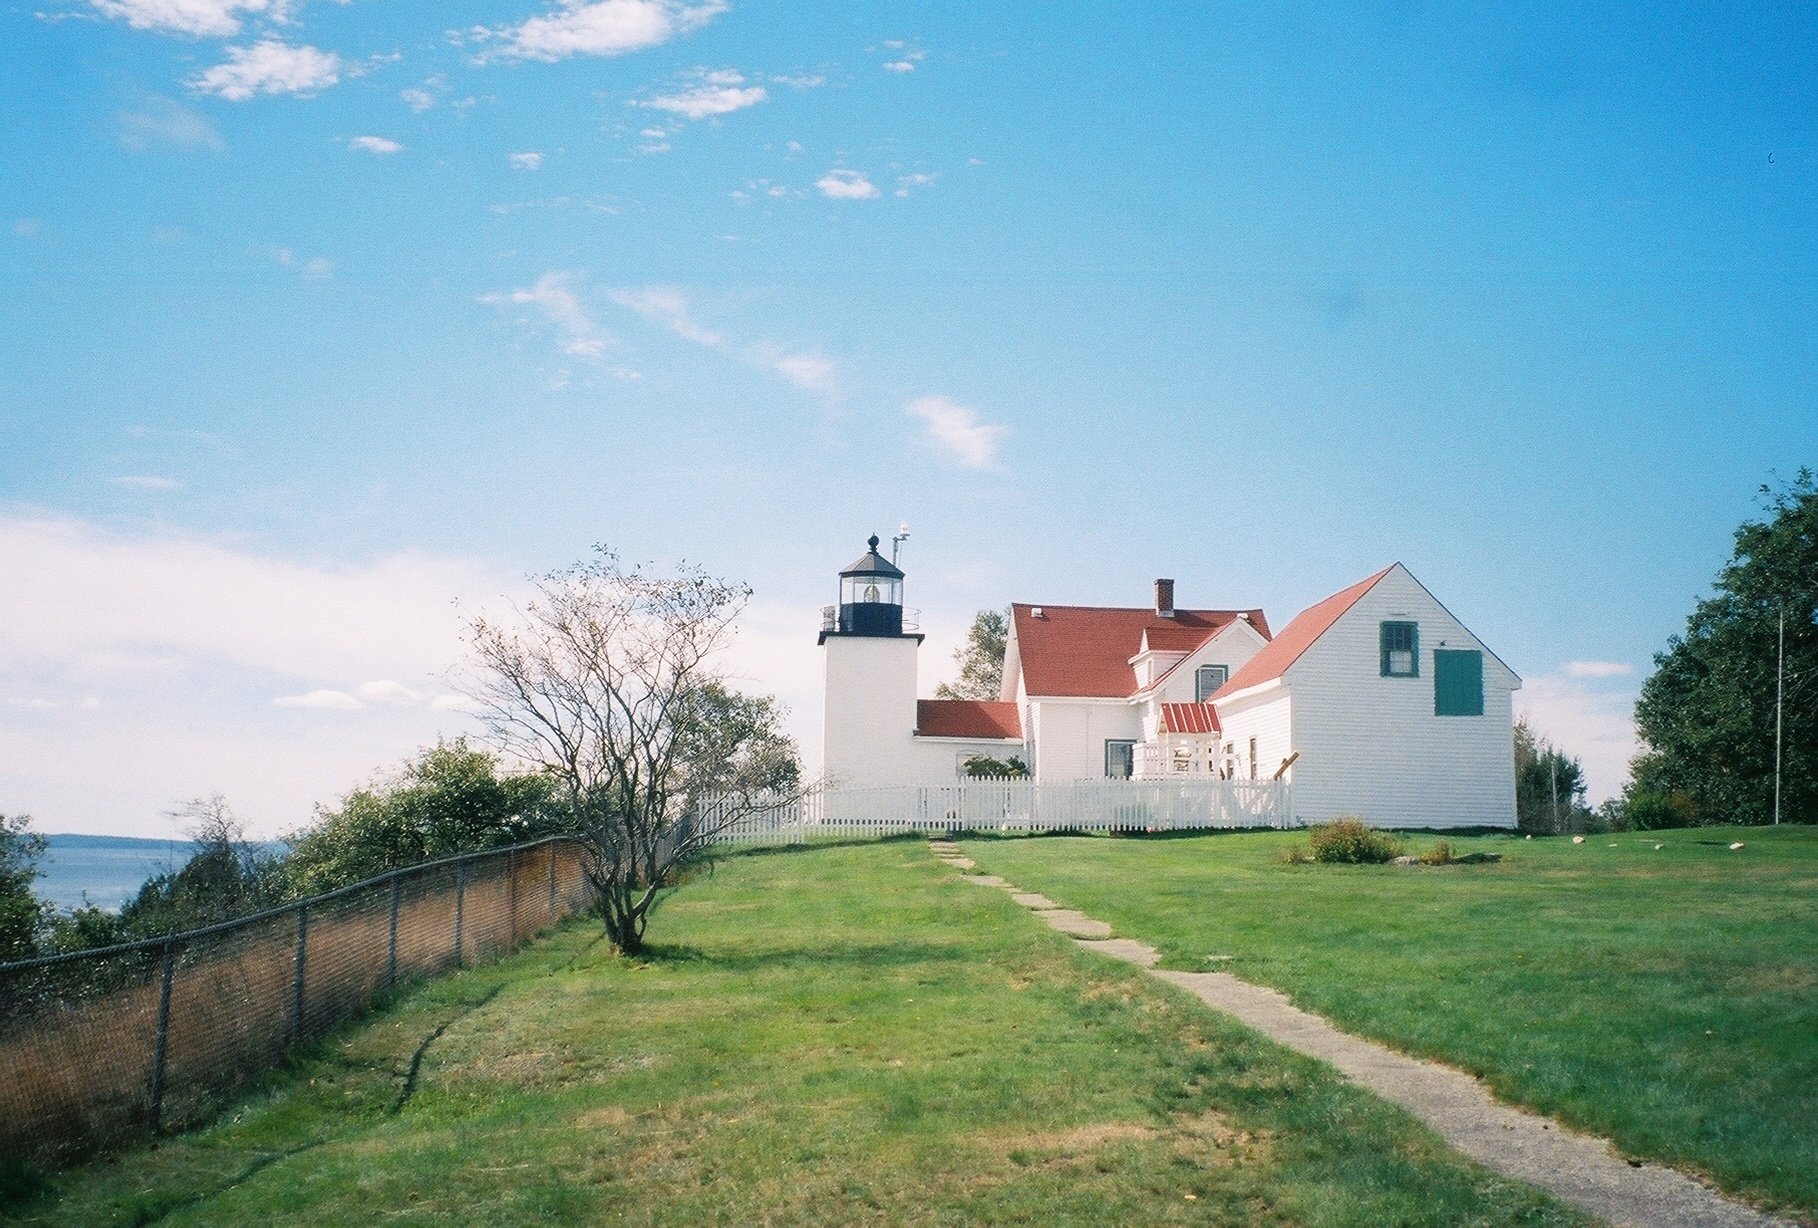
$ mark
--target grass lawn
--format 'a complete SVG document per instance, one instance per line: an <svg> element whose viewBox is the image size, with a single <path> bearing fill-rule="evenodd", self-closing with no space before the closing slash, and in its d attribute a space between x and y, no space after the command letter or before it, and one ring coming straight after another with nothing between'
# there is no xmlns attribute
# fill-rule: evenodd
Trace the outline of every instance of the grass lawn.
<svg viewBox="0 0 1818 1228"><path fill-rule="evenodd" d="M1286 833L1226 833L1180 838L976 839L964 846L982 867L1158 946L1168 968L1224 970L1278 988L1347 1029L1486 1077L1500 1095L1614 1138L1626 1153L1705 1173L1725 1189L1808 1218L1818 1218L1818 827L1592 836L1579 846L1565 839L1453 838L1454 848L1504 853L1497 865L1433 868L1285 865L1276 858L1299 837ZM1434 837L1410 836L1410 852L1432 846Z"/></svg>
<svg viewBox="0 0 1818 1228"><path fill-rule="evenodd" d="M210 1128L62 1174L12 1212L30 1223L711 1222L1466 1224L1579 1222L1555 1203L1462 1161L1404 1113L1130 969L1075 949L996 891L963 883L916 841L735 856L667 902L652 927L664 947L638 963L613 957L589 925L575 924L509 961L415 988L386 1010L325 1044ZM419 1050L422 1064L408 1097L406 1077ZM1125 855L1141 846L1104 844L1095 849Z"/></svg>

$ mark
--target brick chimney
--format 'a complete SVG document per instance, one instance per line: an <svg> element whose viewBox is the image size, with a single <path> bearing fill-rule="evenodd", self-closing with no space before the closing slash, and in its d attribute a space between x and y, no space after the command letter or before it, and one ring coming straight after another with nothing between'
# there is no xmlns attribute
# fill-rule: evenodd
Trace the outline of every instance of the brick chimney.
<svg viewBox="0 0 1818 1228"><path fill-rule="evenodd" d="M1155 610L1158 616L1170 618L1174 617L1174 581L1169 578L1158 578L1155 582Z"/></svg>

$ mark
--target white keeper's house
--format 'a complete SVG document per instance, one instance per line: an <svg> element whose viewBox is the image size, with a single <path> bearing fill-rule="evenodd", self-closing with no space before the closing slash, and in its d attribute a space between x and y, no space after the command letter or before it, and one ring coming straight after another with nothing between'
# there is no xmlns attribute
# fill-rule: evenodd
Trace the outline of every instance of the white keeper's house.
<svg viewBox="0 0 1818 1228"><path fill-rule="evenodd" d="M903 609L904 572L878 554L874 536L866 553L840 573L840 601L825 610L820 638L826 665L824 761L827 779L838 786L953 784L973 755L1024 760L1039 784L1115 778L1280 778L1291 784L1294 816L1305 823L1356 814L1372 824L1401 827L1516 826L1511 699L1521 680L1398 562L1314 604L1274 635L1261 609L1177 609L1172 580L1156 580L1153 603L1136 608L1013 604L999 701L917 699L917 658L923 637Z"/></svg>

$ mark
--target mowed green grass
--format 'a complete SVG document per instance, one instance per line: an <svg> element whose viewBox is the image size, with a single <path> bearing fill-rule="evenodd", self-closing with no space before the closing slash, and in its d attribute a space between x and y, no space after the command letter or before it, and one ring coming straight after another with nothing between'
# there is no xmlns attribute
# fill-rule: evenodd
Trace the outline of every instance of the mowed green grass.
<svg viewBox="0 0 1818 1228"><path fill-rule="evenodd" d="M1286 833L1223 833L1183 838L980 839L964 846L982 867L1111 923L1119 933L1155 943L1171 968L1220 969L1278 988L1346 1029L1479 1073L1503 1096L1615 1139L1624 1152L1707 1174L1726 1190L1818 1219L1818 827L1589 836L1581 846L1564 839L1453 838L1457 851L1500 851L1499 865L1427 868L1285 865L1276 858L1299 837ZM1434 837L1410 836L1410 852L1429 848Z"/></svg>
<svg viewBox="0 0 1818 1228"><path fill-rule="evenodd" d="M965 883L915 841L733 857L671 899L657 915L649 959L620 960L579 922L510 961L423 986L318 1050L213 1127L57 1176L37 1200L14 1208L28 1223L627 1223L1164 1223L1429 1224L1578 1222L1569 1211L1459 1159L1404 1113L1121 964L1077 950L995 890ZM411 1057L436 1029L409 1100L399 1103Z"/></svg>

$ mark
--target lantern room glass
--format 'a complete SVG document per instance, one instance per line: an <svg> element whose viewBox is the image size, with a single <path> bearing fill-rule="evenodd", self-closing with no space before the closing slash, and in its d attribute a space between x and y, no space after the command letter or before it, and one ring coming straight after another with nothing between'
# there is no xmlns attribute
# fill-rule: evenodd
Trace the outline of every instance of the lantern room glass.
<svg viewBox="0 0 1818 1228"><path fill-rule="evenodd" d="M874 574L860 574L841 577L841 604L846 605L865 603L902 605L902 579Z"/></svg>

